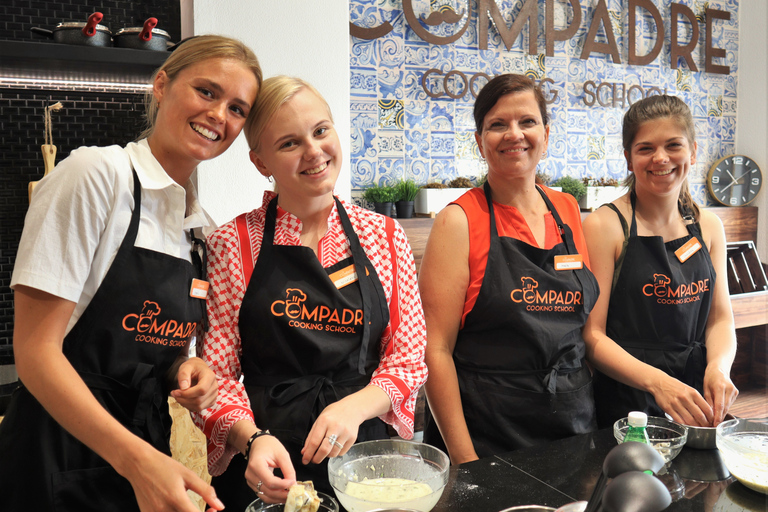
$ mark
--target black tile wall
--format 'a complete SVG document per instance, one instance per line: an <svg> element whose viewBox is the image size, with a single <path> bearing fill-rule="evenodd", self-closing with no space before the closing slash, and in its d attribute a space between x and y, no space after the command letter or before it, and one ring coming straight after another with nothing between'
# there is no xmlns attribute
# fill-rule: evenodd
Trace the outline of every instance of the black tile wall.
<svg viewBox="0 0 768 512"><path fill-rule="evenodd" d="M44 106L60 101L65 109L53 112L53 142L57 147L57 162L81 145L123 145L137 137L143 125L143 96L137 93L83 92L15 88L14 84L0 86L0 364L12 364L13 296L9 286L28 203L28 183L42 178L44 168L40 146L44 141ZM102 23L115 33L121 28L139 26L149 17L157 17L159 28L168 32L174 42L180 39L180 9L178 1L160 2L153 0L55 0L3 0L0 4L0 40L29 41L49 41L30 31L31 27L54 28L59 22L84 21L93 11L104 13Z"/></svg>
<svg viewBox="0 0 768 512"><path fill-rule="evenodd" d="M153 0L100 0L96 1L80 0L33 1L27 0L4 0L0 5L0 40L24 40L47 41L44 37L31 32L30 27L39 27L51 30L60 22L85 22L91 13L98 11L104 15L101 24L109 28L113 34L123 27L141 26L148 17L158 18L157 28L162 29L169 33L174 43L180 39L180 12L179 1L160 2Z"/></svg>
<svg viewBox="0 0 768 512"><path fill-rule="evenodd" d="M57 148L57 163L79 146L88 145L104 146L114 144L123 145L135 139L143 127L143 97L136 94L32 91L20 89L0 89L0 220L0 331L0 364L10 364L13 320L13 296L9 286L19 241L28 204L28 182L41 179L44 169L40 145L44 143L44 107L52 102L60 101L65 107L61 110L52 112L53 143Z"/></svg>

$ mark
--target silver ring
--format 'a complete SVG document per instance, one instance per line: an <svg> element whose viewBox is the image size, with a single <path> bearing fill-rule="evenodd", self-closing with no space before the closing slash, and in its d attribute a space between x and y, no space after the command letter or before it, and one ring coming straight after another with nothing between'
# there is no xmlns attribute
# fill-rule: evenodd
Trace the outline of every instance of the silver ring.
<svg viewBox="0 0 768 512"><path fill-rule="evenodd" d="M256 493L261 495L265 494L261 491L261 489L263 482L261 481L259 481L257 485Z"/></svg>
<svg viewBox="0 0 768 512"><path fill-rule="evenodd" d="M339 448L339 449L343 449L344 445L341 443L337 442L338 436L334 434L327 437L327 438L330 444L335 446Z"/></svg>

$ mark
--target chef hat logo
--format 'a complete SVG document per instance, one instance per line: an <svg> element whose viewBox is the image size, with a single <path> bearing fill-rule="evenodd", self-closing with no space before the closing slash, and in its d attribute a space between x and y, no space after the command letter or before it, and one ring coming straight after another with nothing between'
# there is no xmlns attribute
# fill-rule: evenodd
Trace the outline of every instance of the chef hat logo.
<svg viewBox="0 0 768 512"><path fill-rule="evenodd" d="M151 318L157 315L162 311L158 304L149 300L145 300L143 308L140 317L147 317Z"/></svg>
<svg viewBox="0 0 768 512"><path fill-rule="evenodd" d="M537 288L538 288L539 284L536 280L530 277L523 277L521 278L522 284L522 289L525 290L531 290Z"/></svg>
<svg viewBox="0 0 768 512"><path fill-rule="evenodd" d="M306 301L307 296L303 291L299 289L292 288L290 289L286 289L286 303L297 303Z"/></svg>

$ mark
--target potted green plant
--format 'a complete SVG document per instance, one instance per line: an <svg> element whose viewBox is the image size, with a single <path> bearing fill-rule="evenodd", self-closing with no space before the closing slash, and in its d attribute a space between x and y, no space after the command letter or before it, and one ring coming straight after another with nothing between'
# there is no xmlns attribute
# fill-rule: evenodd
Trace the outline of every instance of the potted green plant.
<svg viewBox="0 0 768 512"><path fill-rule="evenodd" d="M387 216L391 216L393 203L396 196L395 188L385 185L374 185L365 189L363 193L363 199L373 204L376 212Z"/></svg>
<svg viewBox="0 0 768 512"><path fill-rule="evenodd" d="M582 179L583 184L587 187L584 195L579 201L580 207L586 210L592 210L597 208L604 204L609 203L621 196L627 192L627 188L620 185L616 179L602 177L598 179L587 177Z"/></svg>
<svg viewBox="0 0 768 512"><path fill-rule="evenodd" d="M397 195L395 205L398 218L411 218L413 215L414 205L414 201L419 191L419 187L412 178L407 180L400 180L394 187Z"/></svg>
<svg viewBox="0 0 768 512"><path fill-rule="evenodd" d="M429 183L421 187L415 199L414 205L414 209L417 214L425 214L433 216L443 208L460 197L474 186L468 178L459 177L447 184L439 183Z"/></svg>
<svg viewBox="0 0 768 512"><path fill-rule="evenodd" d="M578 202L586 193L586 186L579 179L568 176L563 176L553 183L552 186L561 187L562 192L571 194Z"/></svg>

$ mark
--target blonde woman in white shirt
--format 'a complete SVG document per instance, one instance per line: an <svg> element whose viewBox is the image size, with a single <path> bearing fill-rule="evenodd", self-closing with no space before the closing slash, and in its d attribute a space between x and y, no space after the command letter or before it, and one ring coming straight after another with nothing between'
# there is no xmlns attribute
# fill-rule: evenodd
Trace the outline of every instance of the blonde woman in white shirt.
<svg viewBox="0 0 768 512"><path fill-rule="evenodd" d="M218 36L199 36L182 43L155 74L148 112L150 127L139 141L125 146L78 148L37 186L28 212L11 283L15 293L14 351L21 386L16 391L0 429L0 483L4 510L61 510L106 509L196 511L185 490L195 490L215 511L224 508L211 486L170 457L167 393L190 410L200 410L214 404L217 392L216 376L199 357L187 359L187 347L205 317L205 283L200 252L202 230L215 227L199 204L195 188L197 164L222 154L240 133L261 84L261 71L254 53L238 41Z"/></svg>

